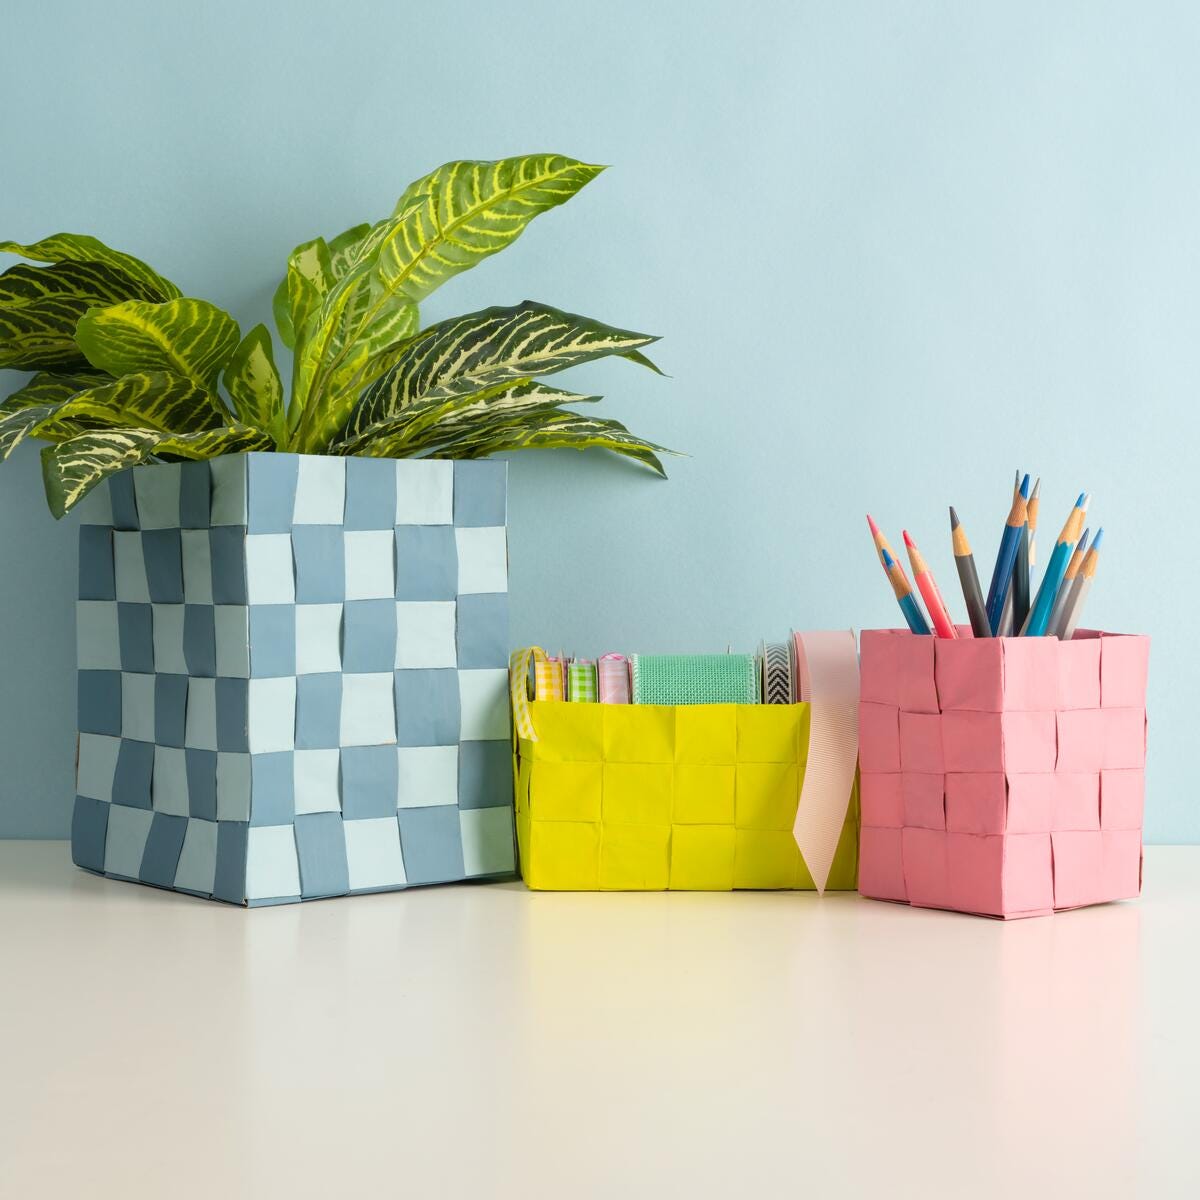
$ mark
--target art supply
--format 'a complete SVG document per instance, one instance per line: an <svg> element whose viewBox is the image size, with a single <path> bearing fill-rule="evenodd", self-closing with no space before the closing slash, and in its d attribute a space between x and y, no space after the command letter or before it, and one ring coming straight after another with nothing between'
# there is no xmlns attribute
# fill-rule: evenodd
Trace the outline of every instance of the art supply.
<svg viewBox="0 0 1200 1200"><path fill-rule="evenodd" d="M1000 626L995 636L1004 637L1013 636L1013 592L1011 582L1006 595L1004 608L1001 617Z"/></svg>
<svg viewBox="0 0 1200 1200"><path fill-rule="evenodd" d="M987 617L985 604L971 548L955 509L952 505L949 510L951 523L953 548L956 566L973 634L976 638L991 637L991 630Z"/></svg>
<svg viewBox="0 0 1200 1200"><path fill-rule="evenodd" d="M1026 474L1014 499L1005 525L989 590L987 604L989 624L994 636L999 630L1007 592L1015 564L1020 534L1026 523L1030 481L1030 476Z"/></svg>
<svg viewBox="0 0 1200 1200"><path fill-rule="evenodd" d="M1070 595L1086 552L1090 531L1085 529L1071 556L1061 584L1057 592L1050 616L1047 622L1047 630L1049 634L1059 636L1059 631L1064 623L1064 616Z"/></svg>
<svg viewBox="0 0 1200 1200"><path fill-rule="evenodd" d="M665 655L634 655L631 659L634 704L678 705L697 704L756 704L760 702L759 675L755 654Z"/></svg>
<svg viewBox="0 0 1200 1200"><path fill-rule="evenodd" d="M762 702L766 704L788 704L794 701L794 691L792 675L792 653L788 644L764 642L761 658L762 668Z"/></svg>
<svg viewBox="0 0 1200 1200"><path fill-rule="evenodd" d="M1084 558L1073 585L1058 635L1063 640L1070 640L1073 636L1078 624L1088 594L1090 590L1098 563L1098 556L1103 537L1102 527L1098 532L1091 548Z"/></svg>
<svg viewBox="0 0 1200 1200"><path fill-rule="evenodd" d="M562 701L564 697L563 663L560 657L545 657L534 661L534 697L536 701Z"/></svg>
<svg viewBox="0 0 1200 1200"><path fill-rule="evenodd" d="M1026 521L1018 538L1017 553L1010 587L1012 629L1021 629L1027 617L1030 605L1031 572L1030 557L1030 541L1033 535L1030 514L1036 511L1040 486L1040 478L1035 482L1027 508Z"/></svg>
<svg viewBox="0 0 1200 1200"><path fill-rule="evenodd" d="M580 703L597 703L597 684L596 665L591 660L581 659L573 659L567 666L567 698L569 702Z"/></svg>
<svg viewBox="0 0 1200 1200"><path fill-rule="evenodd" d="M1022 636L1045 636L1047 632L1047 623L1071 555L1078 540L1090 498L1087 494L1081 493L1067 519L1056 543L1028 618L1021 632Z"/></svg>
<svg viewBox="0 0 1200 1200"><path fill-rule="evenodd" d="M938 637L952 639L958 635L935 580L920 552L906 529L903 536L917 584L924 600L936 633Z"/></svg>
<svg viewBox="0 0 1200 1200"><path fill-rule="evenodd" d="M623 655L616 653L607 653L601 657L598 663L598 688L599 702L603 704L627 704L631 702L631 696L628 659Z"/></svg>
<svg viewBox="0 0 1200 1200"><path fill-rule="evenodd" d="M1027 509L1027 522L1029 534L1028 545L1028 559L1031 576L1033 570L1036 566L1036 535L1040 502L1040 476L1034 486Z"/></svg>
<svg viewBox="0 0 1200 1200"><path fill-rule="evenodd" d="M894 593L911 631L916 634L930 634L931 630L913 594L913 590L899 563L894 560L890 551L886 547L881 551L885 569L893 588Z"/></svg>

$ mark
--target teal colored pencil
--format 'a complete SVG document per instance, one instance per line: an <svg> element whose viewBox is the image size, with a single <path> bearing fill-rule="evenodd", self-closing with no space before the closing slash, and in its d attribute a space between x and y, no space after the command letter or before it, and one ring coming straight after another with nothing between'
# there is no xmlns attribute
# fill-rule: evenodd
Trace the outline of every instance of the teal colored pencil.
<svg viewBox="0 0 1200 1200"><path fill-rule="evenodd" d="M1002 536L988 596L988 618L993 637L998 634L1016 557L1020 534L1026 523L1030 483L1030 476L1026 474L1014 499Z"/></svg>
<svg viewBox="0 0 1200 1200"><path fill-rule="evenodd" d="M1090 498L1086 493L1081 493L1067 519L1056 543L1035 600L1024 628L1020 631L1022 636L1046 636L1047 625L1061 584L1080 534Z"/></svg>
<svg viewBox="0 0 1200 1200"><path fill-rule="evenodd" d="M930 627L922 611L917 603L911 587L902 569L886 547L881 547L880 552L885 569L892 584L897 600L911 631L915 634L927 635L931 633Z"/></svg>

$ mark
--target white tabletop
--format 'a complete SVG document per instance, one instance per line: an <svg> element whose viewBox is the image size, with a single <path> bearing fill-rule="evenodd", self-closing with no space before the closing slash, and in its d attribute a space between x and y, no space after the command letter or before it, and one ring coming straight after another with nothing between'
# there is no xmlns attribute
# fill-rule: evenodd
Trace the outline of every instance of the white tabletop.
<svg viewBox="0 0 1200 1200"><path fill-rule="evenodd" d="M631 1196L1110 1197L1195 1195L1200 1176L1195 1101L1200 1059L1200 848L1148 848L1142 900L1009 924L837 896L768 893L532 894L519 884L447 887L250 911L93 877L70 867L65 843L0 842L0 1196L261 1198L407 1196L627 1197Z"/></svg>

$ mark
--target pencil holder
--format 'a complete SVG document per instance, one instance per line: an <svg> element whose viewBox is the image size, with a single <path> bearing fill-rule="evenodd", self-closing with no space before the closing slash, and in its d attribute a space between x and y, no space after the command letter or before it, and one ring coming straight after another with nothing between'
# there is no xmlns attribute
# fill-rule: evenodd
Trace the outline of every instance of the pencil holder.
<svg viewBox="0 0 1200 1200"><path fill-rule="evenodd" d="M1069 641L1043 637L980 639L939 639L894 629L862 632L860 727L862 828L858 890L868 897L1006 918L1026 916L1138 896L1141 883L1148 637L1080 631Z"/></svg>
<svg viewBox="0 0 1200 1200"><path fill-rule="evenodd" d="M520 651L512 659L516 812L520 866L526 885L537 890L607 890L854 889L856 877L858 806L855 716L857 689L853 634L796 635L809 664L832 665L832 672L816 666L811 703L650 705L574 703L530 700L527 681L532 650ZM819 678L841 680L823 691Z"/></svg>

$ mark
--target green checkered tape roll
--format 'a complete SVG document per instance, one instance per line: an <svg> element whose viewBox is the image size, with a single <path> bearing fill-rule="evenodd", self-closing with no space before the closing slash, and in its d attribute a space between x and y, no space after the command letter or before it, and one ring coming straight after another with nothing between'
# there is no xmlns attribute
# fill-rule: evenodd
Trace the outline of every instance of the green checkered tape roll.
<svg viewBox="0 0 1200 1200"><path fill-rule="evenodd" d="M573 660L567 666L567 700L572 702L598 703L596 664L587 660Z"/></svg>
<svg viewBox="0 0 1200 1200"><path fill-rule="evenodd" d="M633 704L674 705L699 704L756 704L760 702L758 668L756 658L753 654L714 654L710 655L632 655Z"/></svg>

